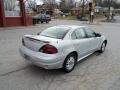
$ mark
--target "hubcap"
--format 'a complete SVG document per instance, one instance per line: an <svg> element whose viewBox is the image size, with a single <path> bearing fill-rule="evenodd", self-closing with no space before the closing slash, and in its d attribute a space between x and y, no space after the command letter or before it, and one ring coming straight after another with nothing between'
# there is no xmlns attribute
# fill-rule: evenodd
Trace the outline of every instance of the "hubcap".
<svg viewBox="0 0 120 90"><path fill-rule="evenodd" d="M101 50L102 48L102 51L105 51L105 43L103 43L102 46Z"/></svg>
<svg viewBox="0 0 120 90"><path fill-rule="evenodd" d="M66 67L69 71L70 70L74 67L75 61L74 57L71 57L67 60Z"/></svg>

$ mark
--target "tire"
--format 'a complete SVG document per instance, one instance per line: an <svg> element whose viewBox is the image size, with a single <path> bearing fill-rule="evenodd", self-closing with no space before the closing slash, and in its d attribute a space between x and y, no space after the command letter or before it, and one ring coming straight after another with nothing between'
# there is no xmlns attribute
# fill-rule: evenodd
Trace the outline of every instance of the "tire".
<svg viewBox="0 0 120 90"><path fill-rule="evenodd" d="M76 64L77 60L77 56L73 53L72 53L68 55L65 60L63 66L63 68L62 68L64 72L68 73L72 71L74 68ZM70 65L71 65L71 66L70 67Z"/></svg>
<svg viewBox="0 0 120 90"><path fill-rule="evenodd" d="M103 53L105 51L106 45L107 43L104 41L101 46L100 51L99 49L99 53Z"/></svg>
<svg viewBox="0 0 120 90"><path fill-rule="evenodd" d="M46 23L49 23L49 21L46 21Z"/></svg>
<svg viewBox="0 0 120 90"><path fill-rule="evenodd" d="M37 24L39 24L39 20L37 20Z"/></svg>
<svg viewBox="0 0 120 90"><path fill-rule="evenodd" d="M43 23L43 21L40 22Z"/></svg>

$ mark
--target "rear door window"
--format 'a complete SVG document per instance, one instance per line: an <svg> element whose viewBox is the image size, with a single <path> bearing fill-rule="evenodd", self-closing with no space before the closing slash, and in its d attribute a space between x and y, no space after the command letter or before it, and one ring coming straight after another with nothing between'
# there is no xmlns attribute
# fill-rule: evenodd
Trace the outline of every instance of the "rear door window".
<svg viewBox="0 0 120 90"><path fill-rule="evenodd" d="M74 39L82 39L86 37L86 35L83 28L79 28L77 29L73 32L71 36L73 40Z"/></svg>

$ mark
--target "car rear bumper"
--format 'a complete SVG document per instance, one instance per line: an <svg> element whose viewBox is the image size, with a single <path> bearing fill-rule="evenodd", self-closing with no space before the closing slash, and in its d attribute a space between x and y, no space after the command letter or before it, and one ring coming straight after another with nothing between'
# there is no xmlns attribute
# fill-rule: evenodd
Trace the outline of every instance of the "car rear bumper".
<svg viewBox="0 0 120 90"><path fill-rule="evenodd" d="M38 52L34 51L31 50L23 46L21 46L20 49L21 56L28 62L32 64L34 64L43 68L48 69L57 69L62 68L63 64L65 58L63 56L57 55L51 55Z"/></svg>

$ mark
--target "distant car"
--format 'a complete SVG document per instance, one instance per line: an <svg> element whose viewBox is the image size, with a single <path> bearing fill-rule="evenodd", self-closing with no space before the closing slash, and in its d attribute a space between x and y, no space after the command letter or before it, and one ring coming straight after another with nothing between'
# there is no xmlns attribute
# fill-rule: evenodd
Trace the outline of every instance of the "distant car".
<svg viewBox="0 0 120 90"><path fill-rule="evenodd" d="M78 14L76 18L81 21L88 21L89 19L87 17L79 15Z"/></svg>
<svg viewBox="0 0 120 90"><path fill-rule="evenodd" d="M63 13L63 15L67 16L71 15L68 13Z"/></svg>
<svg viewBox="0 0 120 90"><path fill-rule="evenodd" d="M20 48L20 52L22 56L26 59L26 61L39 66L46 69L57 69L61 68L66 72L71 72L74 68L77 62L88 56L97 51L101 53L104 52L107 44L107 40L106 37L100 34L95 32L88 27L87 26L63 25L59 25L61 26L57 26L51 27L39 33L37 34L39 35L25 35L22 39L22 44Z"/></svg>
<svg viewBox="0 0 120 90"><path fill-rule="evenodd" d="M51 16L48 14L38 14L40 15L33 16L33 23L40 23L38 22L45 23L43 22L49 23L50 20L51 22Z"/></svg>
<svg viewBox="0 0 120 90"><path fill-rule="evenodd" d="M69 16L71 14L69 13L65 13L61 12L60 15L63 16Z"/></svg>

